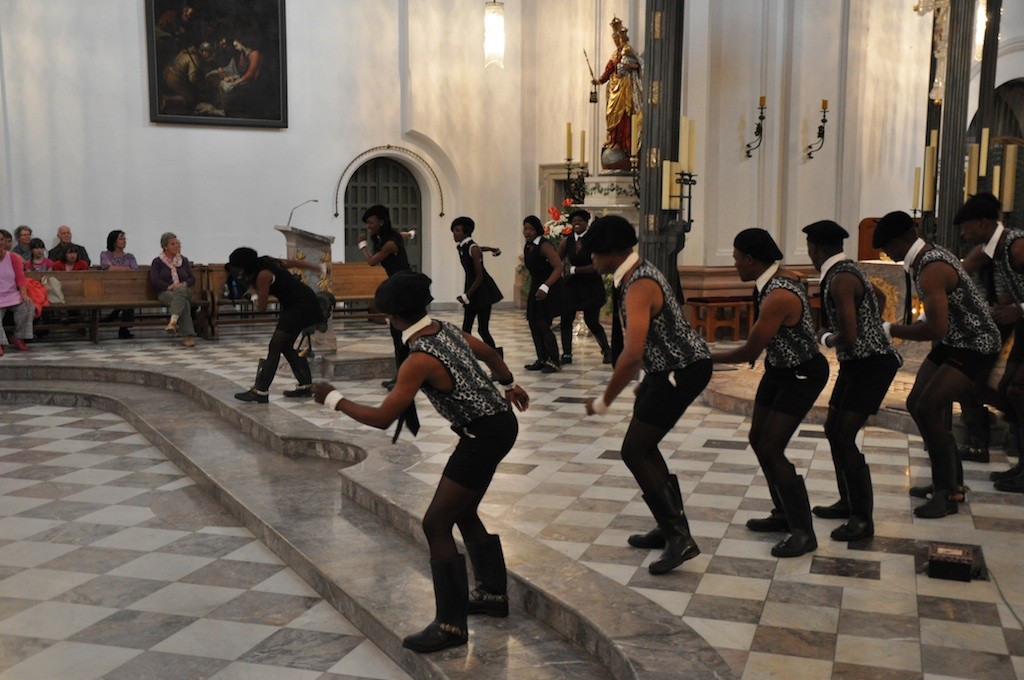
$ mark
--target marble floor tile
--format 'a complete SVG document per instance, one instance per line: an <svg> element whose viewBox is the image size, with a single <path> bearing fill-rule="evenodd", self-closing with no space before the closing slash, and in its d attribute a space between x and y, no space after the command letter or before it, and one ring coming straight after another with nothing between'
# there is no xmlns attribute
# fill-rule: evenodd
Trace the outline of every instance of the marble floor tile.
<svg viewBox="0 0 1024 680"><path fill-rule="evenodd" d="M5 679L16 680L52 680L56 678L76 678L76 680L96 680L139 654L138 650L66 641L62 641L30 657L8 669L4 674Z"/></svg>
<svg viewBox="0 0 1024 680"><path fill-rule="evenodd" d="M211 657L226 660L235 660L272 635L277 630L274 626L235 622L200 619L162 641L153 647L153 651Z"/></svg>
<svg viewBox="0 0 1024 680"><path fill-rule="evenodd" d="M0 622L0 634L15 635L48 639L62 640L116 612L114 608L58 602L43 602L24 610Z"/></svg>
<svg viewBox="0 0 1024 680"><path fill-rule="evenodd" d="M134 603L130 608L138 610L187 616L203 616L241 594L245 590L238 588L232 588L184 583L173 583Z"/></svg>

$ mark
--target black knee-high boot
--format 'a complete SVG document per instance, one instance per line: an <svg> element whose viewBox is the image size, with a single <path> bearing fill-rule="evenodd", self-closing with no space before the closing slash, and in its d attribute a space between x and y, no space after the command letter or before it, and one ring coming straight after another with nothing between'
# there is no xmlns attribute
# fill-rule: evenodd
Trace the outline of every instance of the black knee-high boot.
<svg viewBox="0 0 1024 680"><path fill-rule="evenodd" d="M796 557L815 550L817 547L809 501L803 476L798 475L788 482L779 484L777 489L789 527L790 533L786 538L772 548L771 554L776 557Z"/></svg>
<svg viewBox="0 0 1024 680"><path fill-rule="evenodd" d="M644 495L643 498L653 514L664 537L665 546L659 559L649 565L649 572L655 575L664 574L690 559L700 554L699 548L691 536L689 526L681 502L677 499L671 482L668 482L654 493Z"/></svg>
<svg viewBox="0 0 1024 680"><path fill-rule="evenodd" d="M645 534L634 534L629 536L627 541L630 546L642 549L663 549L665 546L665 539L660 527L656 526ZM677 475L669 475L669 483L672 488L674 496L679 507L682 507L682 498Z"/></svg>
<svg viewBox="0 0 1024 680"><path fill-rule="evenodd" d="M404 647L420 653L428 653L466 644L468 640L467 624L468 582L465 559L461 554L453 561L430 561L435 598L436 612L435 620L419 633L406 637L403 642Z"/></svg>
<svg viewBox="0 0 1024 680"><path fill-rule="evenodd" d="M500 537L496 535L491 535L483 542L466 542L466 547L473 570L476 586L469 596L468 611L469 615L484 615L502 618L507 617L509 612L507 590L507 574Z"/></svg>
<svg viewBox="0 0 1024 680"><path fill-rule="evenodd" d="M865 465L859 469L851 471L844 475L850 506L850 514L849 521L831 532L831 537L838 541L854 541L870 537L874 535L873 518L873 490L869 467Z"/></svg>
<svg viewBox="0 0 1024 680"><path fill-rule="evenodd" d="M783 509L783 504L775 484L768 478L768 486L774 505L770 512L769 516L765 518L751 518L746 523L746 527L752 531L759 532L785 532L789 531L789 525L787 521L787 517Z"/></svg>
<svg viewBox="0 0 1024 680"><path fill-rule="evenodd" d="M833 461L840 497L838 501L828 506L813 506L812 513L816 516L825 519L845 519L850 517L850 502L847 492L848 485L845 476L843 463L833 451Z"/></svg>
<svg viewBox="0 0 1024 680"><path fill-rule="evenodd" d="M1021 428L1017 423L1007 423L1007 425L1005 437L1009 440L1005 442L1004 447L1008 458L1017 455L1017 462L1007 470L989 473L989 478L992 482L1011 479L1021 476L1024 472L1024 455L1021 454L1022 443Z"/></svg>

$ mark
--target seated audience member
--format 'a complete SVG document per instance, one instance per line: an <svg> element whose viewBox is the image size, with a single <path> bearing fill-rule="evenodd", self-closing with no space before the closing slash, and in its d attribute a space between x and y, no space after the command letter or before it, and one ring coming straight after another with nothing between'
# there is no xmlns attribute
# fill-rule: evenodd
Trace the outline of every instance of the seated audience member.
<svg viewBox="0 0 1024 680"><path fill-rule="evenodd" d="M62 258L63 253L71 246L75 245L72 240L72 234L70 229L67 225L63 225L58 228L57 234L58 242L56 246L49 251L48 257L55 262ZM77 246L78 250L78 259L85 262L87 268L90 264L91 260L85 248L81 246Z"/></svg>
<svg viewBox="0 0 1024 680"><path fill-rule="evenodd" d="M10 251L11 235L5 230L0 230L0 319L8 310L13 313L15 324L15 333L9 339L0 323L0 355L4 354L4 346L10 344L20 351L27 351L28 347L24 340L33 338L32 322L36 307L27 293L23 261L19 255Z"/></svg>
<svg viewBox="0 0 1024 680"><path fill-rule="evenodd" d="M88 261L82 260L80 256L80 251L78 246L72 244L64 250L60 258L53 262L53 271L80 271L89 269L89 265Z"/></svg>
<svg viewBox="0 0 1024 680"><path fill-rule="evenodd" d="M107 271L134 271L138 269L138 265L134 255L125 251L126 243L126 236L124 231L114 229L107 236L107 250L100 252L100 269ZM113 321L120 317L124 322L129 323L134 321L134 308L119 308L114 310L104 318L104 321ZM121 326L119 330L119 339L129 339L135 337L127 326Z"/></svg>
<svg viewBox="0 0 1024 680"><path fill-rule="evenodd" d="M31 228L25 225L20 225L14 231L14 245L12 251L22 257L22 259L27 261L31 255L31 250L32 232Z"/></svg>
<svg viewBox="0 0 1024 680"><path fill-rule="evenodd" d="M54 262L46 256L45 242L38 238L33 238L30 243L30 254L29 258L25 259L25 271L52 271Z"/></svg>
<svg viewBox="0 0 1024 680"><path fill-rule="evenodd" d="M196 280L190 262L180 254L181 245L177 236L169 231L161 235L160 244L163 250L151 263L150 280L157 294L158 300L169 309L170 319L164 330L169 334L180 334L184 336L182 345L193 348L195 332L191 315L190 299Z"/></svg>

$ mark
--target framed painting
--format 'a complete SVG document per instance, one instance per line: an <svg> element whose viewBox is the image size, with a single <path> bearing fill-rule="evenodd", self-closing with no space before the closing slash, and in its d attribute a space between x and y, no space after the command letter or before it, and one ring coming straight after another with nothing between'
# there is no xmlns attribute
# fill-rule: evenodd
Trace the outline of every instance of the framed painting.
<svg viewBox="0 0 1024 680"><path fill-rule="evenodd" d="M285 0L143 0L145 4L149 73L150 121L161 123L270 127L287 128L286 46L285 35Z"/></svg>

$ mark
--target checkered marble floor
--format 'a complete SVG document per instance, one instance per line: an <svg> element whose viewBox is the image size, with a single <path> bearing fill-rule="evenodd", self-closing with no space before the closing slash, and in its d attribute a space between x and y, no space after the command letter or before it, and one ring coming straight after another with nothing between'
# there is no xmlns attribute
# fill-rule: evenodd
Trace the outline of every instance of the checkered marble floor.
<svg viewBox="0 0 1024 680"><path fill-rule="evenodd" d="M0 414L0 678L15 680L181 678L297 680L397 679L409 677L275 556L119 416L92 409L36 405L12 409Z"/></svg>
<svg viewBox="0 0 1024 680"><path fill-rule="evenodd" d="M521 371L534 357L521 311L496 312L491 328L516 376L532 396L531 410L521 416L520 440L501 466L481 510L640 593L688 623L722 654L739 678L1024 678L1024 577L1017 568L1024 542L1024 496L994 493L986 475L1006 464L1000 455L989 465L966 463L966 477L973 491L958 515L931 521L913 519L907 487L928 477L928 460L918 436L868 427L862 441L875 482L876 538L848 547L827 537L837 522L815 520L820 549L799 559L777 560L768 553L777 536L752 534L743 525L748 518L761 515L771 506L767 486L745 441L750 419L698 405L692 407L661 445L671 470L679 476L692 529L703 553L668 575L652 578L645 567L657 554L628 548L627 534L652 527L650 515L617 452L631 414L631 394L624 394L601 419L583 417L581 402L598 391L610 374L591 339L578 333L573 364L550 376ZM28 354L10 353L0 361L67 360L69 366L130 360L172 370L176 364L205 369L249 387L269 336L269 327L233 329L217 343L198 341L198 349L188 350L155 336L126 341L36 343ZM813 504L830 503L837 497L831 459L820 425L806 424L795 436L787 452L807 481ZM968 583L930 579L923 572L929 543L936 540L981 546L993 579ZM420 397L421 432L414 442L428 456L405 472L432 484L438 479L454 440L448 424ZM377 432L308 402L284 401L279 392L292 381L283 362L271 400L320 427ZM344 351L389 353L391 340L383 326L348 321L336 327ZM348 398L377 404L384 394L377 381L335 381ZM904 393L914 377L902 373L892 391ZM455 321L452 312L435 315ZM714 380L733 379L722 372Z"/></svg>

